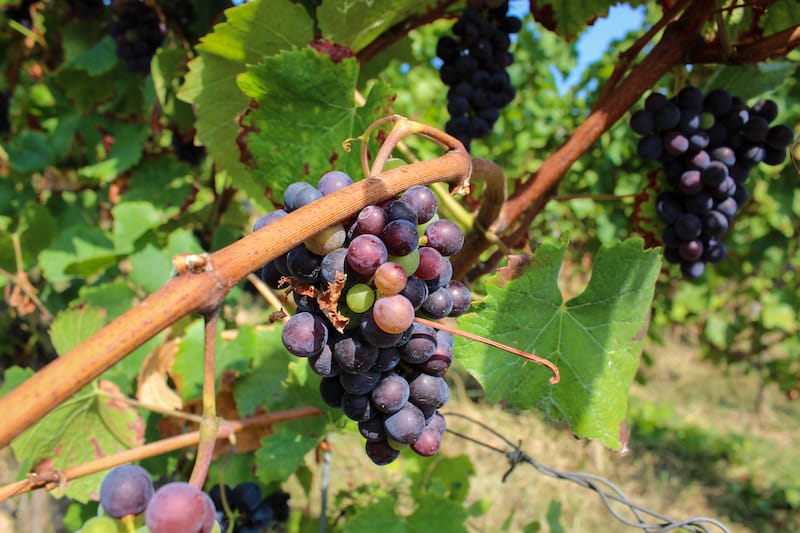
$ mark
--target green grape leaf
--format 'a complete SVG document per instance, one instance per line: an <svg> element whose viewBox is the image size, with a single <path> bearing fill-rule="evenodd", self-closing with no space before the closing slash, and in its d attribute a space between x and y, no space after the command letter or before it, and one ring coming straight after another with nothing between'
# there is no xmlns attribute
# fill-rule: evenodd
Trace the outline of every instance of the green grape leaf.
<svg viewBox="0 0 800 533"><path fill-rule="evenodd" d="M0 267L4 268L9 271L15 271L17 267L15 246L13 237L17 238L21 254L21 259L24 269L30 263L35 261L36 256L52 242L58 231L58 223L46 207L35 201L27 201L22 207L18 215L16 226L0 233Z"/></svg>
<svg viewBox="0 0 800 533"><path fill-rule="evenodd" d="M261 440L262 446L255 454L256 477L263 483L267 484L273 481L284 481L300 466L304 464L304 456L317 445L319 439L303 435L282 426L279 431Z"/></svg>
<svg viewBox="0 0 800 533"><path fill-rule="evenodd" d="M361 50L378 36L396 23L406 18L411 14L429 7L416 0L386 0L379 2L368 0L325 0L317 10L317 17L323 37L328 39L337 44L345 46L356 52ZM432 6L437 2L426 2Z"/></svg>
<svg viewBox="0 0 800 533"><path fill-rule="evenodd" d="M522 409L538 407L555 419L565 419L576 436L598 440L609 448L620 449L620 425L626 417L628 393L636 371L648 324L655 282L660 269L659 249L643 250L642 239L630 239L619 244L602 246L595 257L591 279L583 293L565 303L558 285L558 277L567 247L546 243L538 249L530 264L518 278L505 281L504 273L500 272L488 281L486 298L458 320L459 326L465 330L547 358L559 367L562 381L554 386L549 383L550 371L544 367L483 344L459 340L456 351L459 359L480 382L491 402L503 401Z"/></svg>
<svg viewBox="0 0 800 533"><path fill-rule="evenodd" d="M396 502L395 498L387 496L383 496L376 501L372 502L367 506L359 508L355 514L350 518L344 526L343 533L371 533L377 531L384 533L407 533L408 529L404 525L404 517L398 515L395 508ZM433 529L426 529L420 531L433 531Z"/></svg>
<svg viewBox="0 0 800 533"><path fill-rule="evenodd" d="M118 395L118 388L107 382L101 382L100 386L94 384L85 387L14 440L11 445L16 457L20 460L47 470L55 470L80 464L141 445L144 441L144 422L130 405L107 396L103 391ZM99 486L106 472L98 473L72 480L69 484L54 491L55 496L65 495L72 499L85 503L98 498Z"/></svg>
<svg viewBox="0 0 800 533"><path fill-rule="evenodd" d="M746 100L773 90L787 80L794 80L797 69L797 63L789 61L771 61L767 63L760 63L753 65L724 65L714 69L712 75L705 85L704 93L716 88L723 88L736 87L736 95Z"/></svg>
<svg viewBox="0 0 800 533"><path fill-rule="evenodd" d="M24 368L17 366L13 366L6 369L3 373L2 386L0 386L0 397L4 396L12 390L32 376L35 372L29 368Z"/></svg>
<svg viewBox="0 0 800 533"><path fill-rule="evenodd" d="M616 0L550 0L546 2L537 2L539 10L545 14L552 9L552 16L555 21L555 28L551 27L551 20L547 19L539 20L548 29L555 32L569 40L584 30L595 18L608 16L608 8L620 3ZM644 4L645 0L631 0L626 3L633 7Z"/></svg>
<svg viewBox="0 0 800 533"><path fill-rule="evenodd" d="M106 324L106 316L104 311L90 306L67 310L60 313L54 319L49 332L52 343L59 355L63 355L94 333L101 329Z"/></svg>
<svg viewBox="0 0 800 533"><path fill-rule="evenodd" d="M204 325L202 320L196 320L189 326L180 342L173 366L173 377L184 400L187 401L200 398L202 390L203 373L204 333ZM258 349L258 336L253 326L244 326L238 330L234 340L223 340L219 331L217 337L215 375L219 385L219 378L226 372L233 372L238 375L246 371L253 355Z"/></svg>
<svg viewBox="0 0 800 533"><path fill-rule="evenodd" d="M94 164L83 167L78 170L79 175L86 178L99 180L104 183L112 181L123 172L131 168L141 159L144 142L151 133L149 125L145 124L131 124L119 122L107 124L108 132L113 142L107 156L102 160Z"/></svg>
<svg viewBox="0 0 800 533"><path fill-rule="evenodd" d="M12 142L4 146L8 156L8 163L16 172L25 173L43 169L54 162L54 152L46 135L42 132L36 131L25 130L14 136Z"/></svg>
<svg viewBox="0 0 800 533"><path fill-rule="evenodd" d="M198 56L190 62L185 82L178 94L178 98L195 105L197 116L197 138L205 145L217 164L228 171L235 186L243 189L253 201L263 208L269 206L264 197L264 184L252 178L240 160L240 152L237 142L239 132L238 117L248 108L249 98L237 88L236 76L245 71L246 65L257 63L264 58L288 47L305 46L313 37L313 22L303 7L289 0L255 0L225 11L227 20L215 26L212 32L203 37L197 48Z"/></svg>
<svg viewBox="0 0 800 533"><path fill-rule="evenodd" d="M355 59L346 59L336 63L328 56L308 48L298 51L287 51L268 58L262 63L252 66L239 77L240 88L258 103L243 122L252 130L245 139L253 165L253 173L261 182L271 183L274 195L280 195L289 184L305 177L314 182L335 163L337 169L356 177L361 174L360 158L355 151L348 154L342 147L343 140L361 135L373 121L389 113L389 105L393 95L389 87L381 82L374 83L363 92L367 103L360 107L355 104L355 93L358 76L358 65Z"/></svg>
<svg viewBox="0 0 800 533"><path fill-rule="evenodd" d="M98 228L81 224L69 226L55 238L51 244L39 254L39 263L42 267L46 277L51 283L67 280L73 277L88 276L115 264L118 259L118 253L115 249L113 243L108 237L107 233Z"/></svg>
<svg viewBox="0 0 800 533"><path fill-rule="evenodd" d="M125 281L115 281L110 283L104 283L99 285L85 286L81 288L77 299L72 302L73 305L88 304L94 308L103 310L108 321L112 320L126 312L132 307L134 298L137 297L135 293Z"/></svg>
<svg viewBox="0 0 800 533"><path fill-rule="evenodd" d="M406 517L406 530L410 533L432 531L444 533L465 533L469 530L465 527L465 522L469 515L467 509L460 503L429 493L425 498L417 499L418 506L410 516Z"/></svg>
<svg viewBox="0 0 800 533"><path fill-rule="evenodd" d="M111 36L105 36L91 48L72 58L61 66L61 68L71 68L85 71L90 76L96 76L110 71L115 65L118 59L116 53L116 44Z"/></svg>
<svg viewBox="0 0 800 533"><path fill-rule="evenodd" d="M142 201L136 202L123 202L113 207L111 211L114 220L113 239L117 250L133 251L134 242L149 230L157 227L166 221L164 213L151 203Z"/></svg>
<svg viewBox="0 0 800 533"><path fill-rule="evenodd" d="M260 407L264 407L269 411L286 399L287 393L283 382L287 379L289 361L291 356L286 352L281 340L281 327L272 327L257 330L258 337L251 367L247 373L235 382L234 389L234 396L238 410L242 416L248 416L252 414Z"/></svg>
<svg viewBox="0 0 800 533"><path fill-rule="evenodd" d="M776 2L772 3L759 20L761 26L767 35L781 31L796 25L800 24L800 4L795 0L779 0Z"/></svg>

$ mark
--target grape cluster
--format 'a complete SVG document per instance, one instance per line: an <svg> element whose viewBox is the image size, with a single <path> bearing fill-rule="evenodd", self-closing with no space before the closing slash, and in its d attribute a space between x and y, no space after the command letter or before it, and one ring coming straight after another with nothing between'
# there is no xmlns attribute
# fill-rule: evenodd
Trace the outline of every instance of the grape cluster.
<svg viewBox="0 0 800 533"><path fill-rule="evenodd" d="M307 359L311 369L321 376L320 395L329 406L341 408L346 416L355 421L366 440L366 454L375 464L386 465L398 457L400 448L407 445L418 454L429 457L439 450L445 427L444 417L437 411L449 398L449 388L442 376L453 360L453 335L415 321L416 313L432 319L457 316L468 310L472 296L465 284L452 280L452 266L448 257L460 250L465 237L456 223L438 218L436 197L428 187L416 186L384 204L367 206L352 220L332 226L263 267L260 277L275 289L289 282L298 311L283 325L282 340L289 353ZM304 183L293 183L284 193L284 208L261 217L253 226L256 231L288 213L352 183L350 176L334 170L322 176L317 187Z"/></svg>
<svg viewBox="0 0 800 533"><path fill-rule="evenodd" d="M443 62L440 71L441 81L449 87L447 95L447 108L451 117L445 126L445 131L458 139L469 149L472 139L487 137L499 116L499 110L509 104L514 98L516 93L506 69L513 61L513 55L509 52L510 34L520 32L521 19L507 15L508 1L498 2L479 0L470 2L452 29L454 36L442 36L437 43L436 54Z"/></svg>
<svg viewBox="0 0 800 533"><path fill-rule="evenodd" d="M706 94L694 86L687 86L671 99L655 91L646 98L644 108L632 113L630 127L642 137L637 146L637 153L644 159L659 161L662 165L670 189L660 192L656 199L657 215L666 225L662 235L667 262L679 264L683 275L695 279L703 273L707 262L717 263L728 254L723 239L733 222L734 215L750 197L746 183L751 169L762 162L769 165L780 165L787 157L787 147L793 142L794 132L790 126L784 124L770 125L779 112L775 101L763 98L750 107L741 99L722 89L715 89Z"/></svg>
<svg viewBox="0 0 800 533"><path fill-rule="evenodd" d="M124 61L129 71L136 73L149 73L152 59L163 40L165 31L160 22L156 11L142 0L114 0L111 5L111 19L109 31L116 43L116 52L118 57Z"/></svg>
<svg viewBox="0 0 800 533"><path fill-rule="evenodd" d="M169 483L155 490L149 473L141 467L131 464L126 464L115 468L108 473L101 484L100 491L100 503L103 514L85 521L79 533L113 533L130 530L124 524L125 520L131 519L137 530L146 533L204 533L219 532L214 505L209 495L187 483L181 482Z"/></svg>
<svg viewBox="0 0 800 533"><path fill-rule="evenodd" d="M265 530L279 523L285 523L289 517L289 509L288 504L289 494L279 490L263 498L261 487L253 482L244 482L233 488L227 485L213 485L208 493L215 506L217 520L223 532L244 533L253 533ZM229 522L233 518L233 528L229 528ZM225 506L231 514L226 514Z"/></svg>

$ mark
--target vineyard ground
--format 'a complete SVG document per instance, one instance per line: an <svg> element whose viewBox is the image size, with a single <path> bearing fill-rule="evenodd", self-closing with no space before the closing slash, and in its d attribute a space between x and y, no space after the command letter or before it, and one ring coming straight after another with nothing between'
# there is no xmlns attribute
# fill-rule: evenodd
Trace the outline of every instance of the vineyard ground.
<svg viewBox="0 0 800 533"><path fill-rule="evenodd" d="M800 402L791 402L772 387L764 390L758 408L759 389L757 377L734 369L722 369L699 359L690 342L675 335L660 346L650 343L647 352L653 364L641 367L642 382L634 385L631 398L631 435L628 453L620 454L593 443L576 440L560 425L544 422L535 412L517 413L470 399L475 389L455 371L451 373L455 387L447 409L484 421L513 442L522 441L522 449L540 463L559 470L581 471L603 476L617 484L632 501L675 519L706 515L724 522L734 533L782 531L781 520L791 519L791 512L780 508L774 498L782 489L800 491L800 453L792 444L800 441ZM468 503L485 500L489 511L468 521L471 532L518 531L537 520L542 531L595 532L635 531L616 522L594 493L567 482L545 477L527 465L519 465L504 484L501 480L509 465L503 456L449 435L444 444L444 456L468 455L477 471L469 490ZM379 469L365 459L360 436L339 433L332 436L331 501L337 492L374 481L403 492L411 489L400 465ZM34 497L16 498L0 507L0 532L61 533L59 511L64 506L39 491ZM292 506L316 517L319 512L318 490L322 468L309 457L308 464L316 474L310 501L294 479L285 485L292 494ZM496 446L500 441L466 422L450 416L449 427ZM0 453L0 483L6 483L17 475L8 449ZM794 502L795 514L800 503Z"/></svg>

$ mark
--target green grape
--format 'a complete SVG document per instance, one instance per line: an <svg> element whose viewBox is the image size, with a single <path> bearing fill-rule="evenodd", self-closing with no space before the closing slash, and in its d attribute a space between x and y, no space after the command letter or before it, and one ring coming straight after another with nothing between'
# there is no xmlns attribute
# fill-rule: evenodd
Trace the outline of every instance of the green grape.
<svg viewBox="0 0 800 533"><path fill-rule="evenodd" d="M384 165L383 171L386 171L397 168L407 165L406 161L400 158L389 158Z"/></svg>
<svg viewBox="0 0 800 533"><path fill-rule="evenodd" d="M415 249L408 254L403 256L387 256L387 262L393 262L402 266L407 275L411 275L418 269L420 257L418 249Z"/></svg>
<svg viewBox="0 0 800 533"><path fill-rule="evenodd" d="M354 284L347 292L346 299L347 306L353 311L357 313L362 313L368 310L373 305L375 298L374 291L370 286L363 283Z"/></svg>
<svg viewBox="0 0 800 533"><path fill-rule="evenodd" d="M118 533L122 530L119 528L120 522L108 516L97 516L86 521L80 531L80 533Z"/></svg>

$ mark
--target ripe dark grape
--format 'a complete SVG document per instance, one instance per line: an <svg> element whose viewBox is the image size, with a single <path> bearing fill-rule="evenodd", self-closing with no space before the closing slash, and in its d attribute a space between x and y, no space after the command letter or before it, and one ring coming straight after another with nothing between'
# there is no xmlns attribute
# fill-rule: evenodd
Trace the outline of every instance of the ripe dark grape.
<svg viewBox="0 0 800 533"><path fill-rule="evenodd" d="M348 247L347 263L358 273L369 276L373 275L378 266L386 261L388 256L388 252L386 246L383 241L376 236L367 234L358 236L352 240Z"/></svg>
<svg viewBox="0 0 800 533"><path fill-rule="evenodd" d="M358 374L352 374L345 372L339 374L340 381L345 391L352 395L362 395L369 394L375 387L378 383L381 377L381 372L371 369Z"/></svg>
<svg viewBox="0 0 800 533"><path fill-rule="evenodd" d="M432 375L422 372L409 381L409 401L421 409L437 409L446 403L449 397L449 388L443 377Z"/></svg>
<svg viewBox="0 0 800 533"><path fill-rule="evenodd" d="M379 349L370 343L362 339L360 335L352 333L336 341L333 347L333 355L339 367L347 372L355 373L359 373L367 371L374 365L378 357Z"/></svg>
<svg viewBox="0 0 800 533"><path fill-rule="evenodd" d="M378 206L371 205L363 208L359 213L356 220L356 226L359 234L365 234L380 235L382 232L386 224L386 215L384 210Z"/></svg>
<svg viewBox="0 0 800 533"><path fill-rule="evenodd" d="M370 394L373 403L377 409L384 413L393 413L399 411L409 399L410 389L409 383L406 379L395 373L390 373L381 378Z"/></svg>
<svg viewBox="0 0 800 533"><path fill-rule="evenodd" d="M276 523L286 522L289 516L288 503L289 495L280 489L262 498L262 489L258 484L251 482L244 482L232 488L227 485L214 484L207 492L216 510L222 533L228 531L231 526L233 531L243 533L261 531L268 529L272 530ZM225 497L225 504L223 504L223 493Z"/></svg>
<svg viewBox="0 0 800 533"><path fill-rule="evenodd" d="M428 298L423 303L420 309L424 314L432 318L437 319L443 318L447 316L452 312L453 306L453 298L447 288L441 288L429 294Z"/></svg>
<svg viewBox="0 0 800 533"><path fill-rule="evenodd" d="M341 189L353 183L352 178L344 172L340 171L330 171L322 176L319 181L317 187L320 193L324 196Z"/></svg>
<svg viewBox="0 0 800 533"><path fill-rule="evenodd" d="M388 221L381 233L381 237L388 253L394 256L403 256L409 254L418 247L419 235L416 224L404 219Z"/></svg>
<svg viewBox="0 0 800 533"><path fill-rule="evenodd" d="M694 86L683 87L674 99L652 92L645 100L644 108L633 113L630 121L631 129L641 136L636 149L641 158L661 161L667 183L674 189L661 191L656 198L656 213L666 225L662 232L665 257L670 263L679 263L685 277L695 278L703 274L705 262L720 262L728 253L721 238L728 232L738 208L749 199L749 191L744 184L748 179L750 171L760 163L775 165L783 163L787 157L786 148L794 141L794 130L786 124L770 125L779 113L775 101L763 99L748 107L744 101L723 89L714 89L705 95Z"/></svg>
<svg viewBox="0 0 800 533"><path fill-rule="evenodd" d="M402 359L408 363L416 365L424 363L432 357L437 348L436 330L429 326L415 323L409 340L400 349Z"/></svg>
<svg viewBox="0 0 800 533"><path fill-rule="evenodd" d="M423 186L412 186L401 195L401 199L409 205L414 211L417 217L418 224L423 224L429 222L438 209L438 202L434 193L430 188Z"/></svg>
<svg viewBox="0 0 800 533"><path fill-rule="evenodd" d="M294 355L300 357L310 357L320 353L328 338L328 328L320 317L307 312L303 312L292 316L285 324L282 331L282 341L287 350Z"/></svg>
<svg viewBox="0 0 800 533"><path fill-rule="evenodd" d="M152 480L148 472L140 466L132 464L127 464L116 467L107 474L101 483L100 492L100 503L106 514L115 518L120 518L127 515L137 515L144 512L154 492Z"/></svg>
<svg viewBox="0 0 800 533"><path fill-rule="evenodd" d="M322 197L322 193L318 189L307 183L303 182L294 182L284 192L283 201L284 199L284 208L287 212L291 212L312 202Z"/></svg>
<svg viewBox="0 0 800 533"><path fill-rule="evenodd" d="M151 533L174 533L178 531L188 533L209 533L214 525L216 513L213 502L207 494L187 483L181 482L173 482L163 486L154 493L145 511L145 522Z"/></svg>
<svg viewBox="0 0 800 533"><path fill-rule="evenodd" d="M385 417L384 425L388 436L394 440L402 444L411 444L417 440L422 433L425 427L425 418L422 412L418 407L408 401L401 409L394 413Z"/></svg>
<svg viewBox="0 0 800 533"><path fill-rule="evenodd" d="M384 466L389 464L396 460L400 452L390 446L386 440L382 440L374 441L368 440L365 445L365 451L367 456L378 466Z"/></svg>

